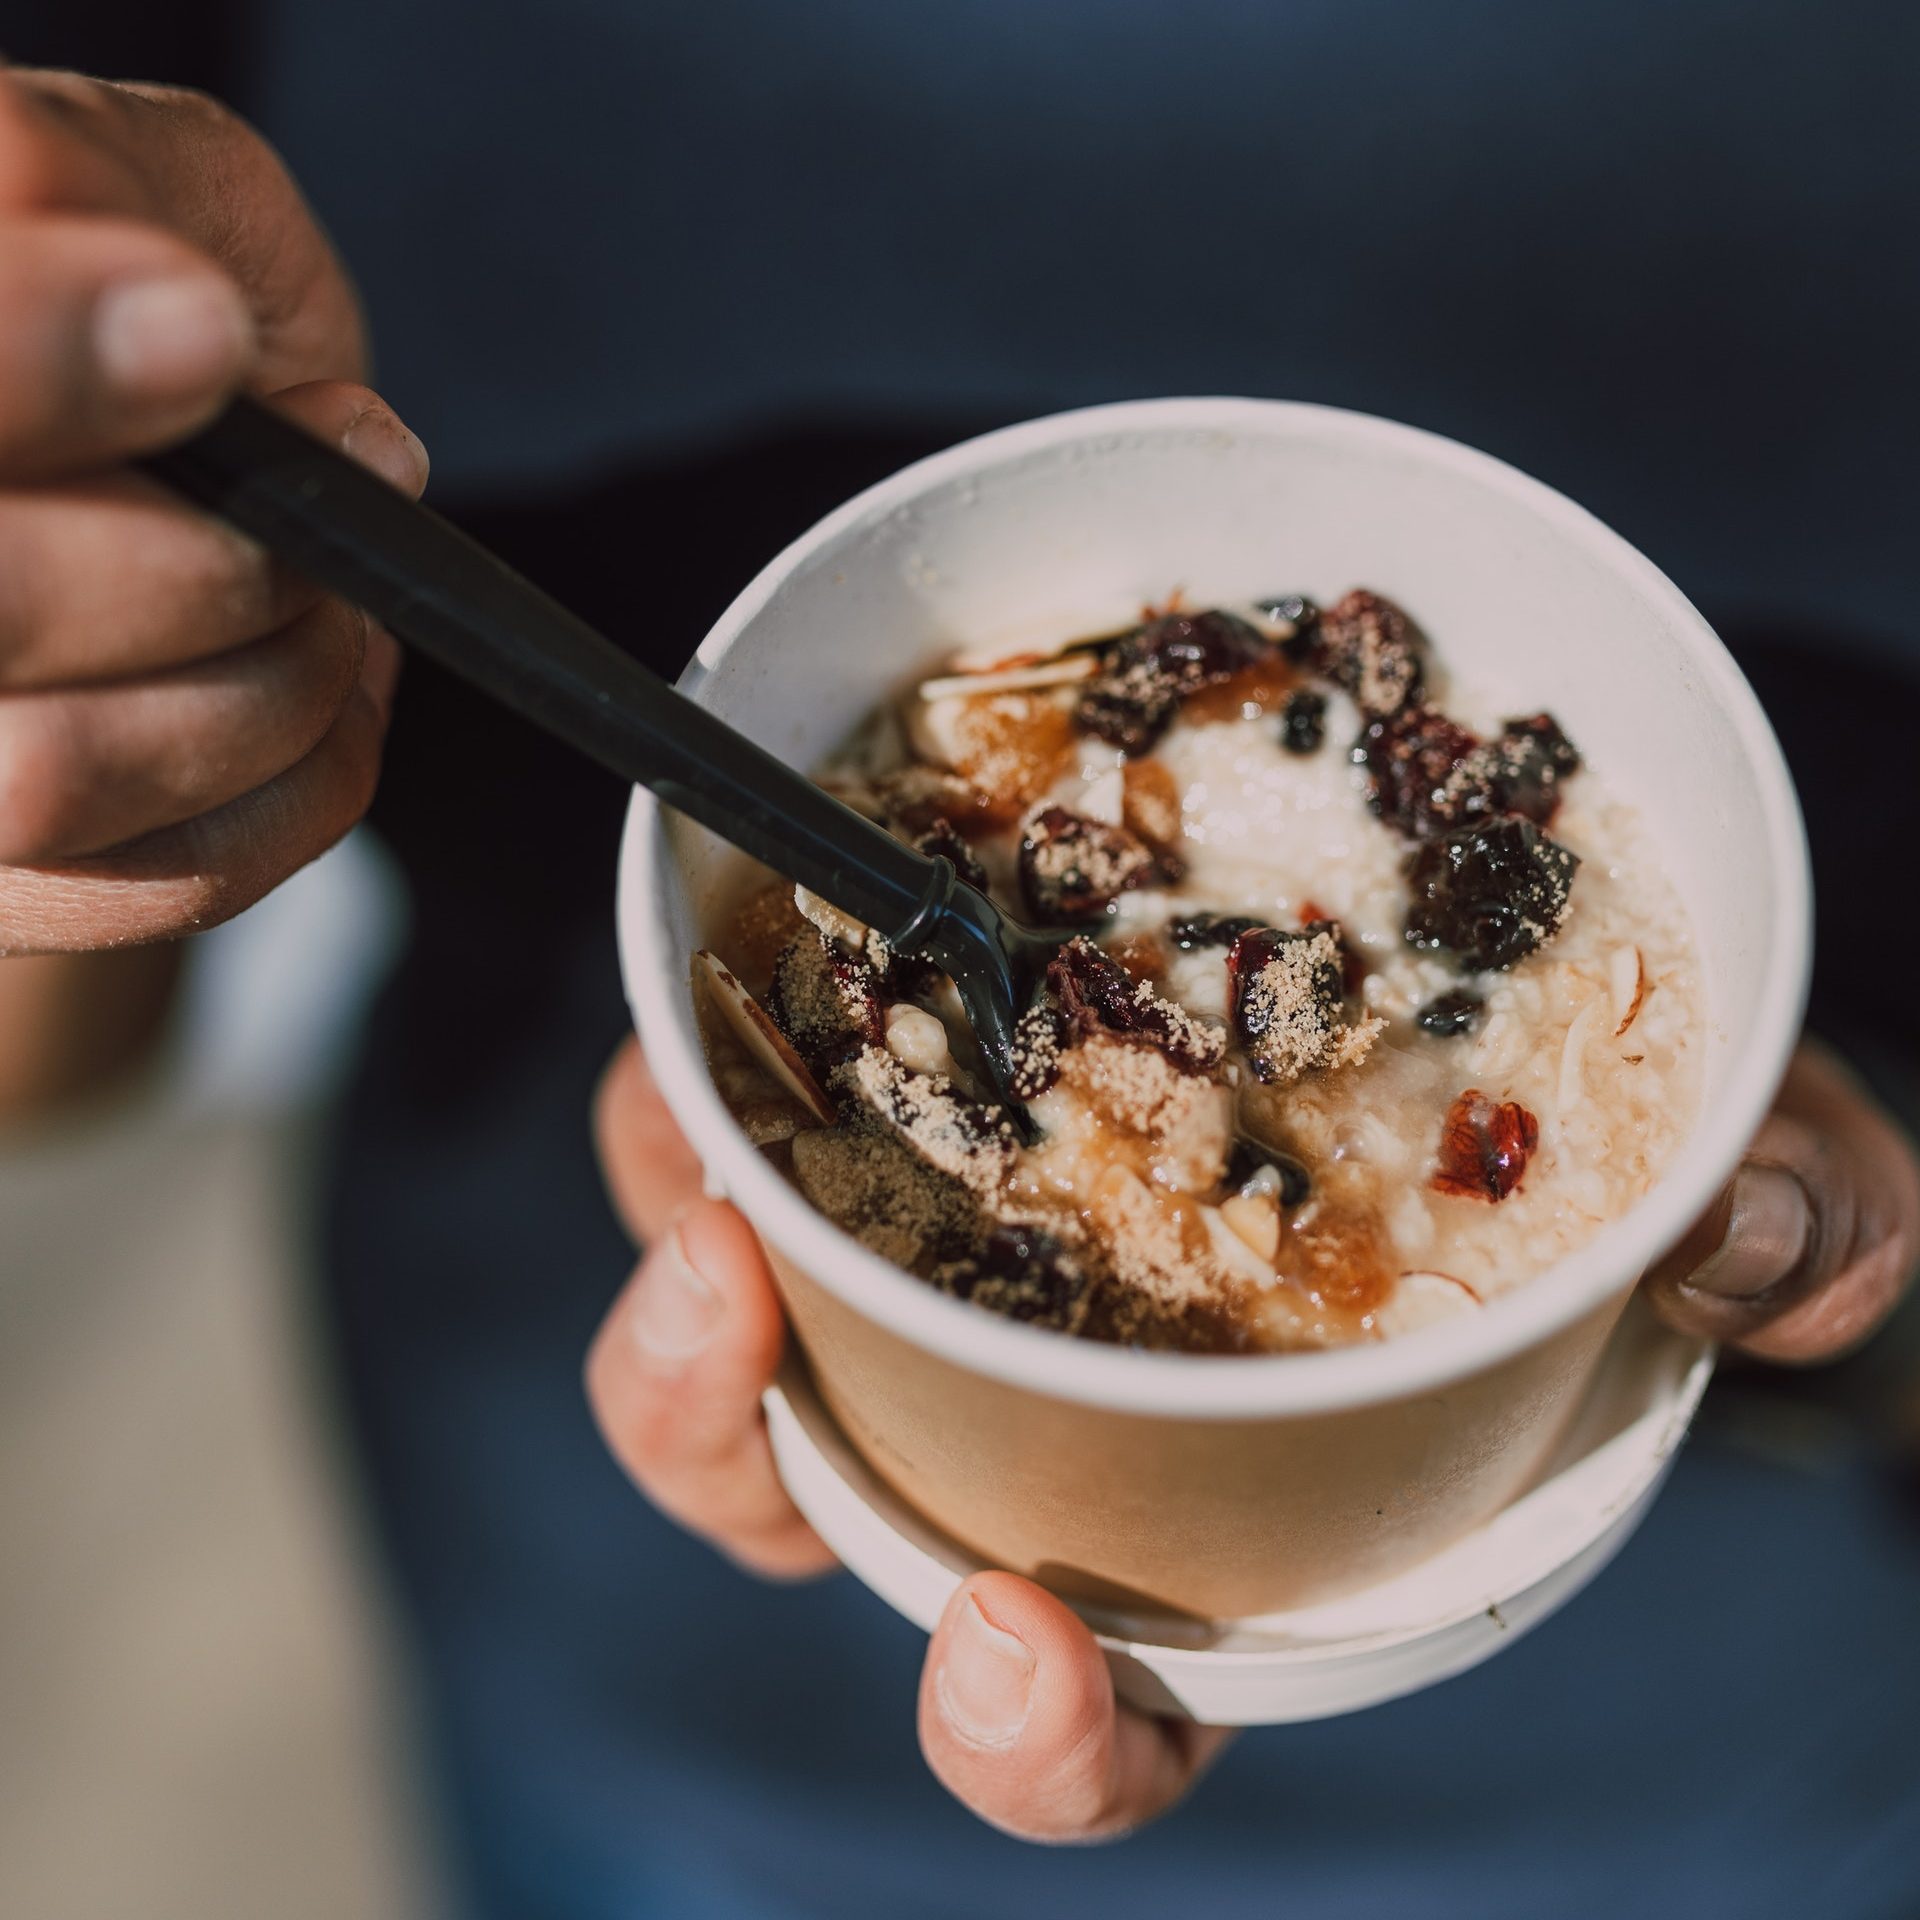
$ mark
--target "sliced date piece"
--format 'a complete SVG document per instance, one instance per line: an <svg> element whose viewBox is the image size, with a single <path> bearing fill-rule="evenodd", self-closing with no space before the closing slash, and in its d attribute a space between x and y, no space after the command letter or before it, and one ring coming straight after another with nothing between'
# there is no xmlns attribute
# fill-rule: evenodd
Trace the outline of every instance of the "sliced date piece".
<svg viewBox="0 0 1920 1920"><path fill-rule="evenodd" d="M1382 1024L1377 1018L1351 1024L1347 1016L1343 947L1338 930L1330 921L1294 932L1258 927L1238 937L1228 955L1228 990L1235 1031L1258 1081L1286 1085L1312 1069L1352 1064L1365 1056Z"/></svg>
<svg viewBox="0 0 1920 1920"><path fill-rule="evenodd" d="M1274 658L1275 644L1242 618L1217 610L1197 613L1166 612L1120 639L1103 660L1100 672L1084 686L1074 713L1077 727L1131 754L1150 750L1171 723L1182 698Z"/></svg>
<svg viewBox="0 0 1920 1920"><path fill-rule="evenodd" d="M1353 759L1367 770L1370 805L1383 821L1409 837L1422 838L1458 823L1463 808L1456 792L1459 777L1481 747L1478 738L1434 707L1412 703L1388 717L1370 720L1353 749Z"/></svg>
<svg viewBox="0 0 1920 1920"><path fill-rule="evenodd" d="M914 836L913 844L917 851L930 857L945 855L953 865L959 878L983 892L988 888L988 877L976 854L946 816L935 816L926 830Z"/></svg>
<svg viewBox="0 0 1920 1920"><path fill-rule="evenodd" d="M1018 867L1021 892L1029 917L1039 925L1062 926L1089 919L1105 911L1120 894L1137 888L1169 884L1180 876L1180 863L1170 854L1155 849L1123 827L1100 822L1057 805L1041 808L1028 822L1019 848Z"/></svg>
<svg viewBox="0 0 1920 1920"><path fill-rule="evenodd" d="M1136 982L1114 961L1082 936L1064 944L1048 966L1046 981L1055 1006L1065 1022L1068 1036L1104 1032L1156 1048L1184 1072L1206 1073L1219 1063L1224 1047L1220 1034L1156 993L1149 984Z"/></svg>
<svg viewBox="0 0 1920 1920"><path fill-rule="evenodd" d="M835 1066L867 1046L884 1045L886 1031L880 976L866 963L811 926L784 948L775 963L766 1009L803 1060L823 1079Z"/></svg>
<svg viewBox="0 0 1920 1920"><path fill-rule="evenodd" d="M1430 1184L1443 1194L1492 1202L1503 1200L1520 1184L1540 1136L1536 1117L1518 1102L1497 1102L1478 1089L1467 1089L1455 1099L1443 1120L1437 1167Z"/></svg>
<svg viewBox="0 0 1920 1920"><path fill-rule="evenodd" d="M1529 820L1511 815L1466 825L1423 844L1409 868L1411 900L1403 930L1408 943L1422 949L1446 951L1467 970L1508 969L1558 933L1567 913L1578 856L1548 837Z"/></svg>
<svg viewBox="0 0 1920 1920"><path fill-rule="evenodd" d="M1182 952L1213 948L1230 948L1243 933L1267 927L1268 923L1251 916L1219 914L1204 912L1170 920L1166 935Z"/></svg>
<svg viewBox="0 0 1920 1920"><path fill-rule="evenodd" d="M1391 715L1418 698L1424 681L1424 639L1414 622L1398 605L1371 590L1354 589L1321 613L1313 629L1310 663L1316 671L1350 694L1369 719Z"/></svg>
<svg viewBox="0 0 1920 1920"><path fill-rule="evenodd" d="M983 1198L997 1191L1011 1169L1020 1146L1003 1112L960 1093L946 1076L914 1071L881 1046L869 1046L835 1071L834 1085L853 1096L866 1116L931 1167Z"/></svg>

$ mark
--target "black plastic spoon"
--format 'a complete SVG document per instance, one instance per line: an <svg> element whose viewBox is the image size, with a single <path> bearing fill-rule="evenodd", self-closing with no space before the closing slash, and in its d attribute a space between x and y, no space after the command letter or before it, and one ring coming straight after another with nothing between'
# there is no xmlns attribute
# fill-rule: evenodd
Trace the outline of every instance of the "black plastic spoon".
<svg viewBox="0 0 1920 1920"><path fill-rule="evenodd" d="M881 933L896 953L927 957L954 981L997 1092L1023 1126L1025 1117L1012 1091L1014 1023L1031 1003L1047 961L1067 933L1036 933L1012 920L958 875L948 858L922 856L693 703L439 516L256 402L242 398L198 436L140 463L144 471L223 518L320 585L361 605L391 633L616 773Z"/></svg>

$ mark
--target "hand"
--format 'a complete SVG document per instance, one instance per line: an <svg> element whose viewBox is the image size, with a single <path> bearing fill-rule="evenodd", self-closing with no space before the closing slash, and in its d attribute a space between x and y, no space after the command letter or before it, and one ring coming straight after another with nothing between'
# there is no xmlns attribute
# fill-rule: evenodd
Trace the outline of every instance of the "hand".
<svg viewBox="0 0 1920 1920"><path fill-rule="evenodd" d="M1645 1284L1656 1308L1670 1324L1772 1362L1809 1363L1835 1359L1868 1338L1900 1302L1920 1257L1920 1160L1911 1141L1850 1071L1823 1047L1805 1041L1794 1057L1772 1112L1730 1185L1678 1248L1652 1270Z"/></svg>
<svg viewBox="0 0 1920 1920"><path fill-rule="evenodd" d="M366 346L353 290L278 160L252 132L212 102L188 92L0 70L0 954L100 949L184 933L235 914L333 842L363 813L374 787L398 652L355 608L319 593L243 538L124 472L126 458L185 436L245 387L416 495L426 482L425 452L363 380Z"/></svg>
<svg viewBox="0 0 1920 1920"><path fill-rule="evenodd" d="M780 1580L826 1571L834 1559L791 1502L775 1470L759 1401L781 1358L785 1325L755 1234L731 1207L700 1199L701 1168L663 1104L632 1042L617 1055L601 1088L595 1120L601 1158L617 1207L648 1254L602 1325L586 1364L587 1391L606 1443L641 1490L667 1514L751 1571ZM1187 1791L1229 1735L1117 1706L1106 1664L1088 1628L1065 1606L1034 1584L1004 1572L971 1577L951 1599L929 1645L919 1694L919 1736L928 1763L947 1788L980 1817L1021 1838L1060 1842L1113 1838L1169 1809Z"/></svg>

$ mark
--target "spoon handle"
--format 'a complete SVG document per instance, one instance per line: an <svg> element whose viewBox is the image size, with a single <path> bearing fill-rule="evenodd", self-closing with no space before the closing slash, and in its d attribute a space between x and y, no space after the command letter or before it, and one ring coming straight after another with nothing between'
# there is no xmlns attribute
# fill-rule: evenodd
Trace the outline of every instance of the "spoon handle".
<svg viewBox="0 0 1920 1920"><path fill-rule="evenodd" d="M682 695L437 514L253 400L239 399L196 437L141 462L144 471L237 527L318 584L360 605L396 636L603 765L859 919L892 936L941 913L952 869L907 847Z"/></svg>

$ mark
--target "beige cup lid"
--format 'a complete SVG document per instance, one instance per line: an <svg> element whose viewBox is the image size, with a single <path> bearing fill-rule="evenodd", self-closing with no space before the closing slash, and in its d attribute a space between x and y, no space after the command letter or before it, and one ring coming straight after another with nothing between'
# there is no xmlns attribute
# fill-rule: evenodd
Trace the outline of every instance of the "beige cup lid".
<svg viewBox="0 0 1920 1920"><path fill-rule="evenodd" d="M1197 1628L1191 1620L1079 1608L1100 1637L1122 1696L1151 1711L1225 1725L1273 1724L1332 1716L1412 1693L1480 1663L1558 1609L1600 1570L1637 1527L1670 1467L1712 1370L1712 1351L1661 1329L1636 1298L1616 1328L1579 1414L1536 1483L1490 1522L1410 1572L1332 1603ZM985 1564L922 1519L868 1469L815 1395L803 1367L791 1360L766 1400L770 1434L783 1479L801 1511L850 1571L907 1618L930 1630L957 1584Z"/></svg>

